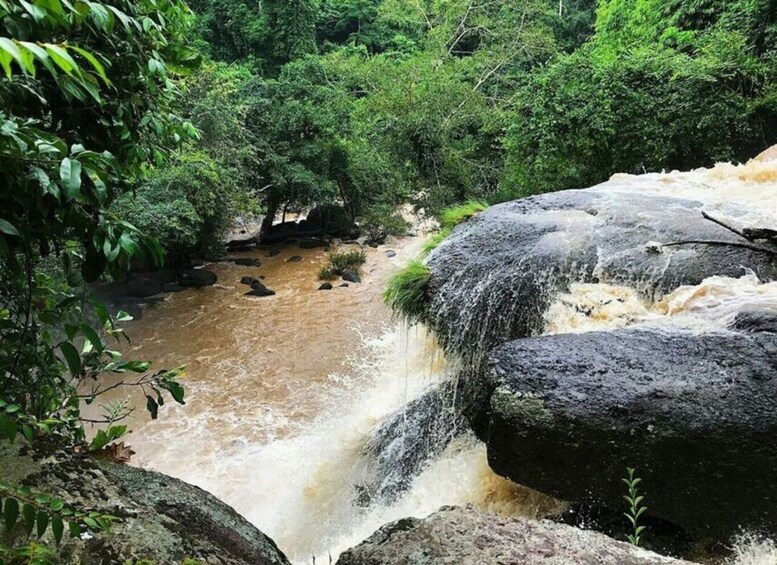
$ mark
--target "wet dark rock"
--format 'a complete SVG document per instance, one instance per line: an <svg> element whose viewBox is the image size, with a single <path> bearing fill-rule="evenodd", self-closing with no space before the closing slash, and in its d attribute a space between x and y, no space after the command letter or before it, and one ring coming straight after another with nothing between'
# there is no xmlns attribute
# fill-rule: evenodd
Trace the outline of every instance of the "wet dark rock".
<svg viewBox="0 0 777 565"><path fill-rule="evenodd" d="M567 501L587 501L622 507L625 467L636 467L649 500L649 513L697 535L724 540L742 528L777 533L777 486L766 469L777 469L777 405L773 399L777 384L777 336L770 333L741 334L730 332L699 335L691 333L633 329L616 331L558 335L517 340L495 350L490 357L488 379L491 390L487 441L489 464L498 473L518 483Z"/></svg>
<svg viewBox="0 0 777 565"><path fill-rule="evenodd" d="M267 254L267 257L273 257L278 255L282 252L280 247L271 247Z"/></svg>
<svg viewBox="0 0 777 565"><path fill-rule="evenodd" d="M286 262L293 263L301 262L304 259L300 256L298 254L287 259Z"/></svg>
<svg viewBox="0 0 777 565"><path fill-rule="evenodd" d="M252 290L245 294L247 296L264 297L268 296L272 296L276 294L273 290L268 288L261 282L255 279L251 284Z"/></svg>
<svg viewBox="0 0 777 565"><path fill-rule="evenodd" d="M288 565L288 560L271 539L262 533L230 507L203 490L171 477L126 465L120 465L97 459L76 457L63 452L41 452L0 441L0 458L3 470L3 480L16 485L24 484L50 496L62 499L67 505L115 515L120 519L113 524L110 534L94 534L90 540L74 540L65 535L60 547L58 563L65 565L80 563L134 563L139 561L159 563L178 563L187 557L199 562L235 565Z"/></svg>
<svg viewBox="0 0 777 565"><path fill-rule="evenodd" d="M361 279L359 274L355 271L351 270L345 270L342 275L342 280L349 282L357 283L361 283Z"/></svg>
<svg viewBox="0 0 777 565"><path fill-rule="evenodd" d="M371 435L366 448L370 463L364 482L360 486L360 503L364 505L392 502L408 489L414 480L426 465L443 451L453 439L470 431L459 406L454 403L456 384L452 381L441 384L409 403L383 420Z"/></svg>
<svg viewBox="0 0 777 565"><path fill-rule="evenodd" d="M358 237L359 233L358 228L343 207L336 205L322 205L315 208L309 213L307 218L298 222L292 221L273 225L269 230L262 234L261 241L266 244L281 243L292 240L309 239L307 240L327 239L331 237Z"/></svg>
<svg viewBox="0 0 777 565"><path fill-rule="evenodd" d="M359 545L342 553L336 565L447 565L456 564L503 565L691 565L689 563L662 556L600 534L544 520L513 519L480 512L471 508L456 508L446 507L424 519L406 518L387 524Z"/></svg>
<svg viewBox="0 0 777 565"><path fill-rule="evenodd" d="M327 281L319 286L318 290L331 290L333 289L333 285Z"/></svg>
<svg viewBox="0 0 777 565"><path fill-rule="evenodd" d="M122 284L117 287L117 295L133 298L147 298L164 292L164 283L157 279L145 277L133 277L132 279Z"/></svg>
<svg viewBox="0 0 777 565"><path fill-rule="evenodd" d="M318 229L323 234L339 237L347 236L353 238L358 237L358 229L351 217L344 207L332 204L317 206L310 211L306 219L310 230Z"/></svg>
<svg viewBox="0 0 777 565"><path fill-rule="evenodd" d="M217 275L210 271L203 269L189 269L182 272L178 275L178 282L181 286L188 287L201 287L213 285L217 282Z"/></svg>
<svg viewBox="0 0 777 565"><path fill-rule="evenodd" d="M242 257L238 258L233 258L227 259L236 265L240 266L255 267L260 267L261 265L260 261L257 258Z"/></svg>
<svg viewBox="0 0 777 565"><path fill-rule="evenodd" d="M176 281L171 283L165 283L162 289L164 293L177 293L186 290L186 287L179 285Z"/></svg>
<svg viewBox="0 0 777 565"><path fill-rule="evenodd" d="M255 237L251 236L251 237L233 239L227 242L226 246L229 251L238 251L250 249L256 247L258 241Z"/></svg>
<svg viewBox="0 0 777 565"><path fill-rule="evenodd" d="M658 298L682 285L694 285L713 275L739 277L751 268L762 281L777 279L777 263L770 255L738 246L694 244L660 248L658 253L649 252L647 244L653 242L667 243L690 240L711 240L742 243L741 237L702 217L703 204L699 201L646 194L633 190L627 194L612 194L605 190L589 189L543 194L490 207L454 229L453 234L430 254L428 262L431 272L428 292L431 297L427 319L444 346L471 357L484 357L491 348L509 340L541 333L544 325L543 315L558 293L566 290L571 282L600 282L634 287L647 301Z"/></svg>
<svg viewBox="0 0 777 565"><path fill-rule="evenodd" d="M384 253L387 258L392 258L396 256L396 252L392 250L388 250L384 251Z"/></svg>
<svg viewBox="0 0 777 565"><path fill-rule="evenodd" d="M251 286L255 281L256 283L257 279L253 277L245 276L240 279L240 283L246 285Z"/></svg>
<svg viewBox="0 0 777 565"><path fill-rule="evenodd" d="M345 287L349 287L349 284L347 283L343 283L337 286L341 288Z"/></svg>
<svg viewBox="0 0 777 565"><path fill-rule="evenodd" d="M330 244L329 239L322 237L307 237L301 239L299 243L299 247L303 249L311 249L319 247L326 247Z"/></svg>
<svg viewBox="0 0 777 565"><path fill-rule="evenodd" d="M745 310L738 313L730 326L733 329L751 333L758 332L764 332L777 333L777 309L757 309Z"/></svg>

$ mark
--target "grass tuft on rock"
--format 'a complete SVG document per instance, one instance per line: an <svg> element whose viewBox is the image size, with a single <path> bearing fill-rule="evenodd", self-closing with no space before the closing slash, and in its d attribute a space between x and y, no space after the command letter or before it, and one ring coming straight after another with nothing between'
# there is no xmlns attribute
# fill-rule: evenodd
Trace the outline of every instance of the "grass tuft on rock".
<svg viewBox="0 0 777 565"><path fill-rule="evenodd" d="M441 226L443 231L452 229L463 222L469 219L478 213L487 209L488 205L482 202L471 200L459 205L447 208L440 213L439 218Z"/></svg>
<svg viewBox="0 0 777 565"><path fill-rule="evenodd" d="M346 252L330 254L328 264L323 266L319 272L319 279L329 281L333 280L342 275L348 270L358 273L361 267L366 261L366 255L363 251L357 250Z"/></svg>
<svg viewBox="0 0 777 565"><path fill-rule="evenodd" d="M488 205L479 201L468 201L462 204L447 208L440 213L438 217L441 225L441 230L429 238L425 243L423 247L423 254L427 255L442 243L451 233L456 226L468 220L478 213L488 208Z"/></svg>
<svg viewBox="0 0 777 565"><path fill-rule="evenodd" d="M384 293L384 300L392 309L395 313L400 315L409 321L422 321L426 308L426 289L431 273L427 266L418 259L410 263L390 280Z"/></svg>

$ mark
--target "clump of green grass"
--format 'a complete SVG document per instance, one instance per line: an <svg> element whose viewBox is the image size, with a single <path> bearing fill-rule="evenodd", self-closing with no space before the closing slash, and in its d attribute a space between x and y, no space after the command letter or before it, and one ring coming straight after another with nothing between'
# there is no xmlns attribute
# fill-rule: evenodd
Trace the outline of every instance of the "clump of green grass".
<svg viewBox="0 0 777 565"><path fill-rule="evenodd" d="M394 311L410 321L421 321L426 309L426 289L431 273L427 266L418 259L410 263L390 280L384 292L384 300Z"/></svg>
<svg viewBox="0 0 777 565"><path fill-rule="evenodd" d="M488 207L486 204L478 201L468 201L463 204L451 207L444 210L438 216L441 226L441 230L429 238L424 245L423 250L424 255L428 254L438 246L448 237L456 226L462 223Z"/></svg>
<svg viewBox="0 0 777 565"><path fill-rule="evenodd" d="M330 254L328 264L322 267L319 273L319 279L329 281L333 280L343 275L345 271L353 271L358 273L360 268L366 261L366 255L363 251L357 250L347 252Z"/></svg>
<svg viewBox="0 0 777 565"><path fill-rule="evenodd" d="M469 219L478 213L488 208L486 203L471 200L459 205L447 208L440 213L439 218L442 230L451 230L461 223Z"/></svg>

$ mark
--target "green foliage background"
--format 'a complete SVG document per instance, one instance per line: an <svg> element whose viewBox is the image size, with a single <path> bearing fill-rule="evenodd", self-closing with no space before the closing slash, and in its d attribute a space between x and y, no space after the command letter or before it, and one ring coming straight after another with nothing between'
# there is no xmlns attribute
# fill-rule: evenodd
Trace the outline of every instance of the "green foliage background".
<svg viewBox="0 0 777 565"><path fill-rule="evenodd" d="M718 160L745 160L777 140L775 6L767 0L638 0L528 0L524 2L460 0L295 0L293 4L259 0L194 0L199 44L212 60L190 83L190 96L182 112L202 131L201 141L190 150L212 156L236 189L218 192L256 205L267 213L266 230L276 213L331 202L341 202L355 218L387 214L398 204L408 202L432 212L472 199L496 202L534 193L595 184L615 173L707 166ZM186 108L219 109L215 119L205 111L187 113ZM200 252L201 245L195 242L188 252ZM213 239L205 229L203 240Z"/></svg>

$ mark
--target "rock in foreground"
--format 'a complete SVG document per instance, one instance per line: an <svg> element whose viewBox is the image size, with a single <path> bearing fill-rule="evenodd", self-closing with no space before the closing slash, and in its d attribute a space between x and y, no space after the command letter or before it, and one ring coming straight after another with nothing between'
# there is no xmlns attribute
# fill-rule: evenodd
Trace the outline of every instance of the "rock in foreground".
<svg viewBox="0 0 777 565"><path fill-rule="evenodd" d="M624 488L621 480L627 467L638 468L650 513L697 535L726 539L743 527L774 532L777 521L777 489L768 470L777 468L777 406L774 399L777 379L777 326L766 325L767 316L753 314L738 318L735 324L759 320L756 331L703 334L639 329L548 336L514 341L496 350L491 357L490 381L493 388L487 437L489 464L496 472L519 483L567 501L603 502L613 508L621 507Z"/></svg>
<svg viewBox="0 0 777 565"><path fill-rule="evenodd" d="M71 506L112 514L120 519L108 534L97 534L86 540L63 540L60 562L85 564L138 562L144 559L153 563L175 564L190 558L202 563L225 565L288 565L288 560L271 539L258 530L229 506L203 490L168 476L124 465L71 456L61 452L50 455L34 452L28 448L0 443L0 466L3 480L17 485L26 485L48 495L60 498Z"/></svg>
<svg viewBox="0 0 777 565"><path fill-rule="evenodd" d="M336 565L590 565L689 565L687 562L664 557L593 532L551 522L504 518L467 508L445 508L424 519L407 518L386 525L360 545L347 551L340 556Z"/></svg>

